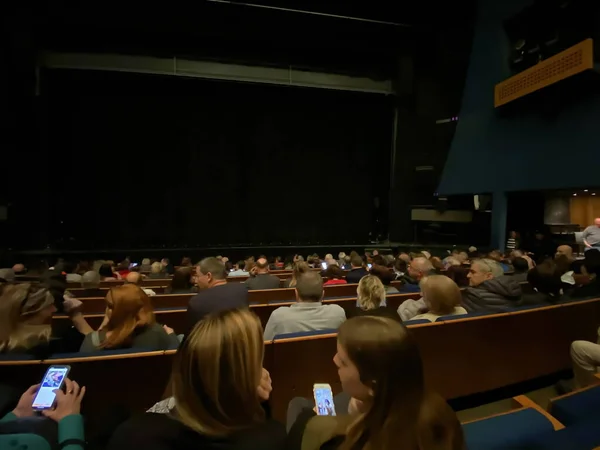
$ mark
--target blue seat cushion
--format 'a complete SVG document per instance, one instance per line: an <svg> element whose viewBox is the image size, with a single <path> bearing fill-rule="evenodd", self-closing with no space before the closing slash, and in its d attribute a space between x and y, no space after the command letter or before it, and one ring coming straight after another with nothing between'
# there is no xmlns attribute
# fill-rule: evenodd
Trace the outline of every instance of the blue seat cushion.
<svg viewBox="0 0 600 450"><path fill-rule="evenodd" d="M533 409L529 408L522 410L462 425L468 450L490 450L531 448L533 444L547 433L555 431L552 424L545 416Z"/></svg>
<svg viewBox="0 0 600 450"><path fill-rule="evenodd" d="M315 336L329 334L333 333L337 333L337 329L324 329L326 330L306 331L299 332L280 334L275 336L273 340L277 340L291 338L310 336Z"/></svg>
<svg viewBox="0 0 600 450"><path fill-rule="evenodd" d="M417 320L412 320L404 321L404 325L409 325L424 324L431 323L431 321L426 319L415 319Z"/></svg>
<svg viewBox="0 0 600 450"><path fill-rule="evenodd" d="M546 433L536 440L528 443L527 450L588 450L600 446L600 430L597 419L593 419L573 425L561 430Z"/></svg>
<svg viewBox="0 0 600 450"><path fill-rule="evenodd" d="M600 424L600 386L585 390L565 397L552 402L552 415L558 419L562 423L566 426L568 426L596 417Z"/></svg>

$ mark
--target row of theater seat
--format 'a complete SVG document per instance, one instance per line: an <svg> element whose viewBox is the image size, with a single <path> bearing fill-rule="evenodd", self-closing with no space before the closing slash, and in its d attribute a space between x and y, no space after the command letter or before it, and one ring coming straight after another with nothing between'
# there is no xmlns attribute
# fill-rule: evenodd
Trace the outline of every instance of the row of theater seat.
<svg viewBox="0 0 600 450"><path fill-rule="evenodd" d="M426 383L448 400L497 389L570 369L569 347L573 340L594 340L600 318L600 298L532 309L517 310L507 313L470 316L430 323L406 323L418 342L424 364ZM99 356L79 355L58 355L53 360L37 361L0 357L0 381L25 388L38 381L48 364L70 364L73 368L73 377L88 386L85 408L91 416L97 415L112 401L125 403L134 410L142 410L162 398L168 379L171 359L175 351L141 352L132 350L103 353ZM331 361L336 351L336 333L321 332L308 335L279 336L265 344L265 367L270 371L274 388L271 400L274 414L277 419L284 420L288 401L295 396L311 397L313 382L330 383L335 393L341 390L336 367ZM106 399L107 382L114 398Z"/></svg>

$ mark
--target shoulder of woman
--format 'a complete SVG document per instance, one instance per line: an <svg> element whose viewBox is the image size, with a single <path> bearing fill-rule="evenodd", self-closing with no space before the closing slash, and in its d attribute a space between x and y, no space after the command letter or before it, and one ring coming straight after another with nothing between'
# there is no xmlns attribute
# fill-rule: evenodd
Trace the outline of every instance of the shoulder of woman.
<svg viewBox="0 0 600 450"><path fill-rule="evenodd" d="M329 441L337 436L344 436L354 417L347 415L341 416L315 416L309 420L305 429L302 441L302 450L309 450L320 449L322 445Z"/></svg>

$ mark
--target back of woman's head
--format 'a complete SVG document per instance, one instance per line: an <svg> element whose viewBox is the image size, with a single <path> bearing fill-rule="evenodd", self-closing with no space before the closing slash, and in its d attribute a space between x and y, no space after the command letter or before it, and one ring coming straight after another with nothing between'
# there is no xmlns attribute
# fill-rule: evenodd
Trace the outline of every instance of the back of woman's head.
<svg viewBox="0 0 600 450"><path fill-rule="evenodd" d="M237 430L251 426L264 420L264 411L261 406L257 391L261 376L264 348L263 331L258 317L248 310L227 310L211 314L197 324L181 346L175 358L172 375L172 387L177 406L177 417L185 425L198 433L214 436L225 436Z"/></svg>
<svg viewBox="0 0 600 450"><path fill-rule="evenodd" d="M349 361L342 361L342 365L351 363L355 366L362 385L369 390L370 399L358 399L368 400L371 405L366 412L355 421L349 430L342 448L345 450L358 448L383 450L401 448L412 449L417 447L417 426L419 413L424 394L423 368L420 353L415 340L403 325L391 319L373 316L363 316L348 320L340 327L338 335L338 359L341 351Z"/></svg>
<svg viewBox="0 0 600 450"><path fill-rule="evenodd" d="M155 324L155 319L152 304L147 294L139 287L133 284L126 284L111 289L108 293L105 299L109 318L106 328L110 333L101 345L101 348L115 348L130 345L132 340L134 331L139 327Z"/></svg>
<svg viewBox="0 0 600 450"><path fill-rule="evenodd" d="M295 285L298 279L301 275L310 271L310 267L308 263L303 261L297 261L294 265L290 287L296 286Z"/></svg>
<svg viewBox="0 0 600 450"><path fill-rule="evenodd" d="M184 267L191 267L192 265L191 258L189 257L183 257L180 265Z"/></svg>
<svg viewBox="0 0 600 450"><path fill-rule="evenodd" d="M153 262L151 266L151 273L161 273L163 270L163 265L159 262Z"/></svg>
<svg viewBox="0 0 600 450"><path fill-rule="evenodd" d="M192 275L192 271L191 267L184 266L179 268L174 272L173 277L171 281L171 290L189 290L193 285L191 279Z"/></svg>
<svg viewBox="0 0 600 450"><path fill-rule="evenodd" d="M428 305L430 312L439 315L445 315L452 314L455 308L460 305L462 298L460 290L456 283L451 279L444 275L432 275L421 279L420 286L424 301Z"/></svg>
<svg viewBox="0 0 600 450"><path fill-rule="evenodd" d="M98 272L102 277L112 277L114 276L111 265L107 263L104 263L99 267Z"/></svg>
<svg viewBox="0 0 600 450"><path fill-rule="evenodd" d="M358 303L363 310L370 310L379 308L381 304L385 299L385 289L383 284L379 278L373 275L367 275L360 280L357 291Z"/></svg>
<svg viewBox="0 0 600 450"><path fill-rule="evenodd" d="M47 321L56 310L54 306L54 299L50 293L45 287L28 283L8 284L2 286L0 301L0 352L12 350L16 348L28 349L49 340L51 329Z"/></svg>

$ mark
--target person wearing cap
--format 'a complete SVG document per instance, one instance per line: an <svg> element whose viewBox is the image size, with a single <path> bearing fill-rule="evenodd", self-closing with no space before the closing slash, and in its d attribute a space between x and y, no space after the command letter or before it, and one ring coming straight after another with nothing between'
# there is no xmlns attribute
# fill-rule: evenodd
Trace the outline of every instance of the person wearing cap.
<svg viewBox="0 0 600 450"><path fill-rule="evenodd" d="M29 283L5 285L0 298L0 353L18 353L31 354L39 358L43 359L53 352L57 352L62 350L60 339L51 339L51 317L57 310L55 299L49 289L43 286ZM65 311L71 314L72 323L80 333L85 334L92 331L79 310L80 303L74 299L65 299Z"/></svg>

